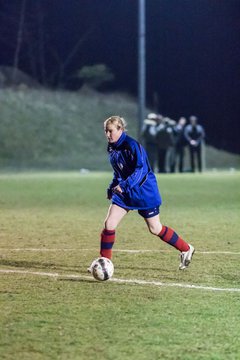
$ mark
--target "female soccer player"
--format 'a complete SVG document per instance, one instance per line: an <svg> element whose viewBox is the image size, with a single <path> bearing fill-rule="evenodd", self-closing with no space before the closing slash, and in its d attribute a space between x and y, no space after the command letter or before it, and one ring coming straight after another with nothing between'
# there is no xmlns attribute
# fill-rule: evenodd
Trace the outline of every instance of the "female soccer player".
<svg viewBox="0 0 240 360"><path fill-rule="evenodd" d="M144 219L150 232L174 247L181 252L179 269L182 270L188 267L191 261L194 251L194 247L186 242L171 228L161 224L159 216L159 208L161 204L161 198L158 188L156 178L150 167L146 153L143 147L135 140L126 134L126 122L121 116L112 116L104 121L104 129L108 142L108 151L111 164L114 172L112 181L107 190L107 198L112 201L106 217L103 230L101 234L101 244L100 255L107 258L111 259L112 255L112 249L115 239L115 231L122 218L131 210L138 210L138 212Z"/></svg>

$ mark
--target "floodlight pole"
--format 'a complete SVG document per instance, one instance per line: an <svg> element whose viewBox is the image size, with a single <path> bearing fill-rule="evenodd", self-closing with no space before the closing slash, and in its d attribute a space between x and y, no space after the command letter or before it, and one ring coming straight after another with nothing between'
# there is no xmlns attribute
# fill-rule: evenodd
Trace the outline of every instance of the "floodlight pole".
<svg viewBox="0 0 240 360"><path fill-rule="evenodd" d="M145 27L146 29L145 20L145 0L138 0L138 139L140 140L142 125L143 127L143 122L145 115L145 107L146 89L146 85L145 50Z"/></svg>

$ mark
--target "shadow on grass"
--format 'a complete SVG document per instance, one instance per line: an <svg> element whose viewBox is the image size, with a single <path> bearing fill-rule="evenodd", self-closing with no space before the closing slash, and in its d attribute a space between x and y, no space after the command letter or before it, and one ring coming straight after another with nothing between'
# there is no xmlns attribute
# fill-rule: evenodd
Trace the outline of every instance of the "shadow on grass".
<svg viewBox="0 0 240 360"><path fill-rule="evenodd" d="M68 266L60 264L49 262L27 261L19 261L7 259L0 259L0 265L13 267L17 268L32 269L38 269L38 270L42 269L61 270L82 272L86 273L86 267L82 266Z"/></svg>
<svg viewBox="0 0 240 360"><path fill-rule="evenodd" d="M58 281L65 282L65 281L72 282L90 283L91 284L101 284L102 282L94 280L95 279L90 280L86 279L74 278L68 278L64 277L64 275L58 279Z"/></svg>
<svg viewBox="0 0 240 360"><path fill-rule="evenodd" d="M41 271L49 271L60 272L59 275L58 281L66 281L86 283L103 283L94 280L75 277L69 277L69 273L72 272L77 274L80 276L84 275L88 275L86 266L70 266L49 262L32 261L20 260L19 261L8 259L0 259L0 265L10 267L27 270L28 271L34 270ZM152 266L147 268L148 269L143 269L142 266L130 266L124 267L120 265L118 268L118 272L121 272L122 268L123 272L131 274L131 277L143 277L146 275L146 271L155 273L158 272L163 276L165 280L175 280L175 274L170 272L164 268L156 267ZM64 273L61 272L66 272L68 277L64 277ZM102 282L105 283L105 281Z"/></svg>

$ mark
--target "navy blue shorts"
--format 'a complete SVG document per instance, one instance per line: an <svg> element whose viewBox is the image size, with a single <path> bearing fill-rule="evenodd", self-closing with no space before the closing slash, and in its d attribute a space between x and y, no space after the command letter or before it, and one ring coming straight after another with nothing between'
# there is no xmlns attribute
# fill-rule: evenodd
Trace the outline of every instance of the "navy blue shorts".
<svg viewBox="0 0 240 360"><path fill-rule="evenodd" d="M138 213L144 218L150 218L155 216L159 214L159 207L157 207L153 208L144 210L138 210Z"/></svg>

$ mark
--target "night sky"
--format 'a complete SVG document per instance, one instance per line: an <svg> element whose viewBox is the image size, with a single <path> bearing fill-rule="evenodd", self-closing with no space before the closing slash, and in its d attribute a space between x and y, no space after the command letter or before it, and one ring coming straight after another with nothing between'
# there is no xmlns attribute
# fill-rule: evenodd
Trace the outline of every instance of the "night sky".
<svg viewBox="0 0 240 360"><path fill-rule="evenodd" d="M208 143L222 149L240 153L240 101L239 97L240 83L240 0L146 0L146 61L147 103L149 107L156 105L159 112L174 119L184 116L197 115L200 122L206 129ZM109 90L122 90L137 96L138 0L26 0L25 25L20 56L19 68L51 87L62 86L69 89L76 89L76 84L72 76L83 66L99 63L104 63L111 68L116 78ZM0 0L0 65L12 65L16 43L16 37L19 21L20 6L23 0ZM60 69L64 64L64 71L60 74ZM158 99L157 104L152 99ZM68 58L72 52L72 58Z"/></svg>

